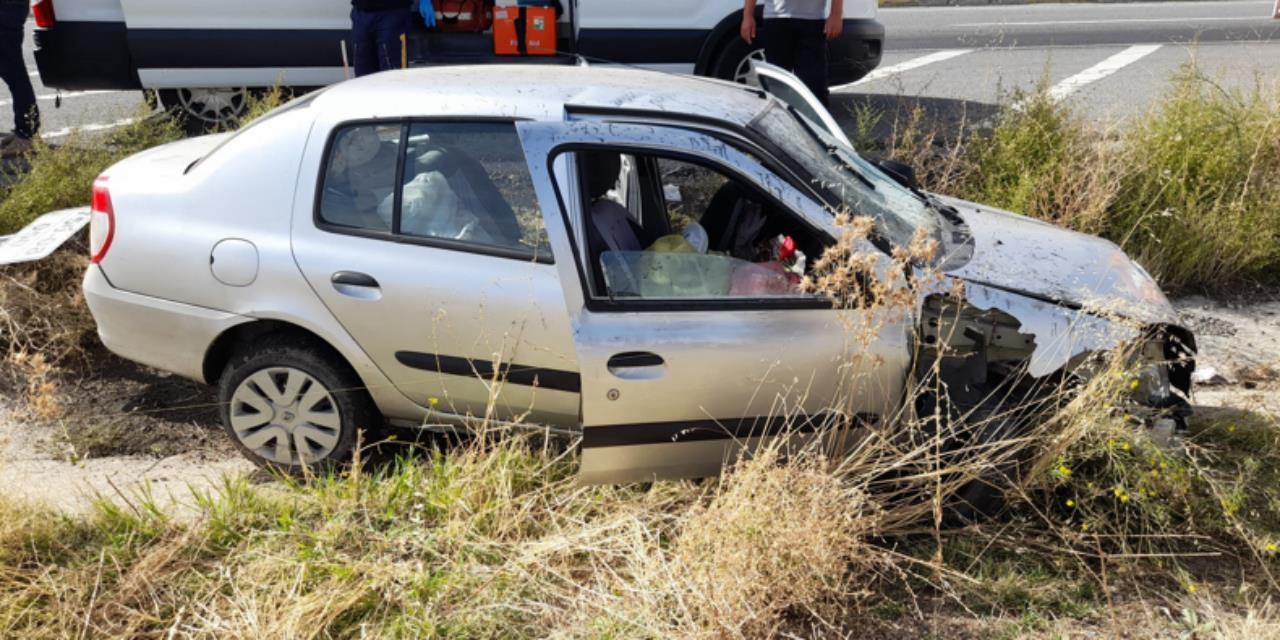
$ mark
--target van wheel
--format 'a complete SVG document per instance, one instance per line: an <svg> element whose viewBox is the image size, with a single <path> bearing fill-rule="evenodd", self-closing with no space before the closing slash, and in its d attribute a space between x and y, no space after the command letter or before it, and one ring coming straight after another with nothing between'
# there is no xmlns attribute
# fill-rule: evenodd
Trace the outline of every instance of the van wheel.
<svg viewBox="0 0 1280 640"><path fill-rule="evenodd" d="M240 451L259 466L298 475L331 470L350 460L358 430L378 427L382 422L371 399L363 389L357 376L343 363L335 365L335 355L294 341L268 341L234 355L224 371L219 384L219 400L224 427Z"/></svg>
<svg viewBox="0 0 1280 640"><path fill-rule="evenodd" d="M758 43L754 45L749 45L739 37L733 35L726 44L722 46L713 63L710 70L710 75L717 78L743 83L749 70L749 61L753 59L763 61L765 57L763 48L759 48Z"/></svg>
<svg viewBox="0 0 1280 640"><path fill-rule="evenodd" d="M157 97L162 107L174 114L188 134L196 135L233 128L241 117L247 113L249 100L249 89L242 88L200 88L166 89L157 91Z"/></svg>

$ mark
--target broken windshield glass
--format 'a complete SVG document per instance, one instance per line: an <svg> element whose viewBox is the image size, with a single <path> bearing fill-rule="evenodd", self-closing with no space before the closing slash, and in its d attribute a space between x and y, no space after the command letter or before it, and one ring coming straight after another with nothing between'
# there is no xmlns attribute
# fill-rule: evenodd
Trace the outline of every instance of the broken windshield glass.
<svg viewBox="0 0 1280 640"><path fill-rule="evenodd" d="M859 157L854 151L824 131L817 125L802 123L801 118L774 101L750 125L768 137L802 167L811 177L818 188L835 196L851 215L872 217L876 222L876 231L895 246L909 246L917 230L922 229L932 237L939 238L939 222L936 214L923 199Z"/></svg>

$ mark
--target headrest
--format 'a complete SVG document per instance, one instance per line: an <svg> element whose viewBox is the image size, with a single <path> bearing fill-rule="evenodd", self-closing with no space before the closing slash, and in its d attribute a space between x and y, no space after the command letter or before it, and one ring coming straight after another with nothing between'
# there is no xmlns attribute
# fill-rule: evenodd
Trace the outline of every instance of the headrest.
<svg viewBox="0 0 1280 640"><path fill-rule="evenodd" d="M621 169L621 157L619 153L613 152L600 152L593 151L580 153L578 160L585 169L586 179L586 192L589 198L593 200L602 197L616 187Z"/></svg>

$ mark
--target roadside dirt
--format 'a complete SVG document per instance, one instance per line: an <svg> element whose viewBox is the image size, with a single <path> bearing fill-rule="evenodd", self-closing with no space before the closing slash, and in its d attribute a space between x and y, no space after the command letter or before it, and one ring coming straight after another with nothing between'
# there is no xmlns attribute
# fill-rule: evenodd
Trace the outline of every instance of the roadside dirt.
<svg viewBox="0 0 1280 640"><path fill-rule="evenodd" d="M222 483L224 478L253 473L256 468L237 454L219 424L213 390L177 377L141 368L104 353L93 356L100 368L74 377L66 375L54 378L49 400L57 405L57 417L33 416L21 381L11 380L0 386L0 492L15 498L42 502L60 510L75 512L89 509L97 496L121 503L136 502L139 496L149 494L159 505L190 506L193 489L208 490Z"/></svg>
<svg viewBox="0 0 1280 640"><path fill-rule="evenodd" d="M207 489L220 485L223 477L250 474L261 481L267 478L236 453L219 424L213 390L190 381L138 367L102 352L93 356L99 367L87 373L55 379L54 399L61 410L56 420L33 417L26 403L25 380L0 380L0 492L10 496L43 502L67 512L90 509L95 495L121 502L148 491L159 503L191 504L191 488ZM1194 403L1200 412L1245 411L1280 417L1280 291L1248 300L1222 301L1190 296L1175 303L1199 339L1201 382L1196 385Z"/></svg>

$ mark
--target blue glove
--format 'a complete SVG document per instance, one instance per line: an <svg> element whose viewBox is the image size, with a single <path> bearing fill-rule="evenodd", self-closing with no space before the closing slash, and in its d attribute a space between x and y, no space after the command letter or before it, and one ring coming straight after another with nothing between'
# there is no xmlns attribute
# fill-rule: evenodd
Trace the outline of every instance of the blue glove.
<svg viewBox="0 0 1280 640"><path fill-rule="evenodd" d="M431 0L420 0L419 5L419 10L428 28L436 28L436 15Z"/></svg>

